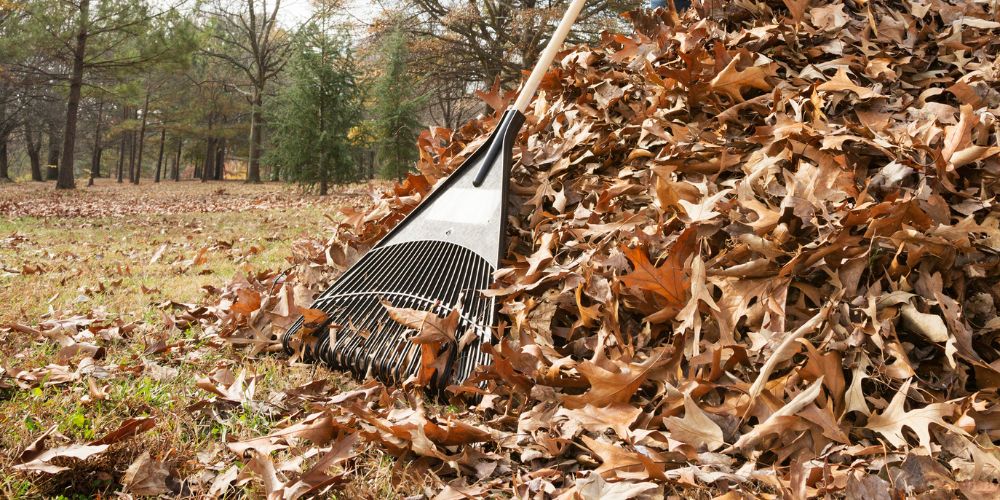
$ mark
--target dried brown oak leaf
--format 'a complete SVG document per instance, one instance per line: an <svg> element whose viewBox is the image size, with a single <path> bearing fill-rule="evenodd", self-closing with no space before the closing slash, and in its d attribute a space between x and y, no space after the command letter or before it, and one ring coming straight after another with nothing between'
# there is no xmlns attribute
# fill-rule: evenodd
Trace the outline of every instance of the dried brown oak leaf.
<svg viewBox="0 0 1000 500"><path fill-rule="evenodd" d="M771 86L765 79L770 69L770 65L752 66L742 70L735 69L740 61L739 57L735 58L718 74L710 82L711 88L730 97L736 102L740 102L744 100L742 93L747 88L755 88L766 92L771 90Z"/></svg>
<svg viewBox="0 0 1000 500"><path fill-rule="evenodd" d="M416 376L414 383L419 386L424 386L431 382L435 374L442 374L445 368L448 355L456 342L455 335L460 317L460 309L456 307L445 317L438 316L434 312L395 307L383 300L383 304L392 320L417 332L410 340L419 345L421 356L420 368ZM442 346L446 347L442 352Z"/></svg>
<svg viewBox="0 0 1000 500"><path fill-rule="evenodd" d="M689 394L685 394L684 404L685 413L683 418L671 417L666 420L665 425L671 432L672 438L699 448L703 446L712 452L724 445L722 429L701 410Z"/></svg>
<svg viewBox="0 0 1000 500"><path fill-rule="evenodd" d="M628 403L638 389L646 380L651 370L656 366L663 356L664 348L652 352L647 359L639 363L618 361L605 358L601 358L596 361L585 361L576 368L587 380L590 384L590 390L580 395L565 396L563 400L565 407L572 409L580 408L586 405L591 405L601 407L617 403Z"/></svg>
<svg viewBox="0 0 1000 500"><path fill-rule="evenodd" d="M73 444L47 449L46 442L56 430L57 426L53 426L33 442L22 452L13 468L17 470L32 472L43 472L52 474L68 470L68 467L51 464L51 460L64 457L84 460L94 455L104 452L110 445L106 444L96 445Z"/></svg>
<svg viewBox="0 0 1000 500"><path fill-rule="evenodd" d="M696 248L696 228L689 228L682 233L672 247L670 253L661 265L657 267L649 260L645 251L639 247L633 248L623 247L622 250L631 262L634 268L633 272L623 276L621 280L626 286L633 287L652 292L665 299L668 309L673 311L668 319L672 318L687 303L690 284L690 279L685 264Z"/></svg>
<svg viewBox="0 0 1000 500"><path fill-rule="evenodd" d="M958 434L967 435L965 431L945 421L943 417L952 415L953 405L949 403L934 403L909 411L904 411L904 406L911 380L907 380L893 398L882 414L871 415L866 428L880 433L894 446L900 448L908 445L903 433L904 426L909 428L918 436L920 445L930 451L931 437L929 427L931 423L936 424Z"/></svg>
<svg viewBox="0 0 1000 500"><path fill-rule="evenodd" d="M237 301L231 306L230 311L240 314L248 316L261 307L261 296L259 292L248 288L242 288L237 291Z"/></svg>
<svg viewBox="0 0 1000 500"><path fill-rule="evenodd" d="M169 466L163 462L152 460L148 451L141 454L127 470L122 480L123 484L130 493L141 496L152 496L170 493L179 493L179 484L176 478L171 477L171 471Z"/></svg>
<svg viewBox="0 0 1000 500"><path fill-rule="evenodd" d="M227 446L232 452L242 455L249 450L256 450L265 454L269 454L273 451L286 448L298 439L306 439L319 446L325 445L335 434L335 429L332 418L328 412L318 412L310 415L302 421L298 423L263 436L240 442L231 443Z"/></svg>

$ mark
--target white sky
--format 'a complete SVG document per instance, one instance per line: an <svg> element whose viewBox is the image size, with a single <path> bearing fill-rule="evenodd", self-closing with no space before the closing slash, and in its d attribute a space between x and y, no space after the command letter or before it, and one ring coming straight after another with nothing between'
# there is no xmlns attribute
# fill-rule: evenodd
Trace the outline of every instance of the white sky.
<svg viewBox="0 0 1000 500"><path fill-rule="evenodd" d="M286 26L291 27L300 24L309 18L314 12L311 0L283 0L280 8L279 17ZM368 24L379 11L381 7L376 0L346 0L345 3L350 16L349 23L353 25Z"/></svg>

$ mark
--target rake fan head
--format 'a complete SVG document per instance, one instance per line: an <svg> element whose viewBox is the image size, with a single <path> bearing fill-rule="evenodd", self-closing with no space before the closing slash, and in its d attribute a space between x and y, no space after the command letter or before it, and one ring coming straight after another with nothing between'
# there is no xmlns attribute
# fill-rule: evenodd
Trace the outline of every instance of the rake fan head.
<svg viewBox="0 0 1000 500"><path fill-rule="evenodd" d="M437 370L429 386L439 391L448 385L464 383L476 366L489 363L489 356L481 350L482 343L490 341L496 313L496 300L482 294L490 285L502 251L506 218L507 188L512 159L512 145L524 120L522 113L512 109L505 114L489 139L382 240L314 301L312 308L322 310L327 316L325 323L311 333L318 341L302 354L306 361L321 361L336 369L346 369L359 378L371 375L389 384L397 384L418 373L421 367L421 346L411 341L415 331L391 319L383 302L393 307L429 311L441 316L448 316L454 307L460 307L456 336L463 338L456 349L445 345L435 358L446 355L443 369ZM282 338L288 352L304 325L301 317Z"/></svg>
<svg viewBox="0 0 1000 500"><path fill-rule="evenodd" d="M347 370L359 378L371 375L389 384L397 384L416 374L421 364L420 346L410 341L415 331L390 319L383 301L394 307L430 311L441 316L448 315L461 297L465 299L461 307L457 332L476 331L475 338L466 344L462 352L450 351L446 372L438 374L432 385L438 388L461 383L470 376L475 367L488 362L488 356L479 349L483 341L489 342L495 311L495 299L482 296L478 291L489 287L494 269L489 262L465 247L446 241L422 240L383 246L370 251L329 289L315 299L312 308L321 310L328 315L325 323L314 335L319 339L314 348L303 353L306 361L321 361L333 368ZM290 342L303 325L301 317L286 333L283 340L286 350L291 350Z"/></svg>

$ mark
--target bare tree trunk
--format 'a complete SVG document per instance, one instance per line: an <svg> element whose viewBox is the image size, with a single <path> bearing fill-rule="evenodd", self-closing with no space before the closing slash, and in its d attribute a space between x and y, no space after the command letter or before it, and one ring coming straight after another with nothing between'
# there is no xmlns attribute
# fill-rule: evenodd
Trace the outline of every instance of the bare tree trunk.
<svg viewBox="0 0 1000 500"><path fill-rule="evenodd" d="M216 153L216 146L217 140L214 138L209 138L207 142L206 149L205 158L201 173L201 179L203 183L214 176Z"/></svg>
<svg viewBox="0 0 1000 500"><path fill-rule="evenodd" d="M161 172L161 168L163 160L164 148L166 130L164 126L161 131L161 134L159 147L159 151L154 181L156 183L160 182Z"/></svg>
<svg viewBox="0 0 1000 500"><path fill-rule="evenodd" d="M123 183L124 166L124 162L126 150L126 135L123 133L121 136L119 153L118 157L117 166L117 183Z"/></svg>
<svg viewBox="0 0 1000 500"><path fill-rule="evenodd" d="M0 183L7 182L11 182L11 179L9 175L8 144L9 132L3 131L5 132L0 133Z"/></svg>
<svg viewBox="0 0 1000 500"><path fill-rule="evenodd" d="M122 130L120 141L120 147L117 164L117 183L123 183L124 168L124 164L126 149L126 133ZM122 123L128 118L128 106L124 104L123 109Z"/></svg>
<svg viewBox="0 0 1000 500"><path fill-rule="evenodd" d="M135 183L135 162L136 158L135 154L136 150L136 134L134 130L129 133L129 182L131 183Z"/></svg>
<svg viewBox="0 0 1000 500"><path fill-rule="evenodd" d="M94 146L92 156L92 161L90 175L88 182L88 186L92 186L94 183L94 179L100 177L100 172L101 158L103 149L101 140L103 112L104 101L102 97L99 103L98 113L94 141Z"/></svg>
<svg viewBox="0 0 1000 500"><path fill-rule="evenodd" d="M262 115L261 111L262 101L262 90L255 85L253 92L251 120L251 133L249 151L249 159L248 172L246 182L251 183L261 183L259 159L262 141Z"/></svg>
<svg viewBox="0 0 1000 500"><path fill-rule="evenodd" d="M328 187L327 151L323 148L319 148L320 190L320 195L323 196L327 195ZM325 134L325 121L324 104L325 98L321 97L319 100L319 132L321 136ZM325 95L325 90L321 85L320 90L320 96ZM325 63L325 46L324 44L323 60Z"/></svg>
<svg viewBox="0 0 1000 500"><path fill-rule="evenodd" d="M88 35L89 13L89 0L80 0L79 7L80 14L70 82L70 90L67 105L67 110L62 157L58 170L57 189L75 189L74 163L75 143L77 122L83 79L85 48Z"/></svg>
<svg viewBox="0 0 1000 500"><path fill-rule="evenodd" d="M139 135L137 162L135 176L133 180L133 184L139 184L143 158L144 142L148 116L149 96L148 90L146 93L144 106L142 112L142 120Z"/></svg>
<svg viewBox="0 0 1000 500"><path fill-rule="evenodd" d="M212 36L221 43L224 49L212 55L231 64L245 74L251 86L251 128L249 134L248 163L246 183L261 183L261 167L260 162L262 155L264 118L262 112L263 95L268 83L278 75L287 62L292 49L292 37L278 35L282 30L277 19L281 8L281 0L244 0L230 4L219 3L215 15L225 20L230 29L221 30Z"/></svg>
<svg viewBox="0 0 1000 500"><path fill-rule="evenodd" d="M218 141L216 151L214 180L224 180L225 176L225 166L226 144L226 139L221 137Z"/></svg>
<svg viewBox="0 0 1000 500"><path fill-rule="evenodd" d="M8 141L12 131L8 121L7 112L7 101L0 99L0 124L3 124L3 128L0 131L0 183L11 182L9 174ZM0 88L6 98L7 91L6 84Z"/></svg>
<svg viewBox="0 0 1000 500"><path fill-rule="evenodd" d="M53 121L48 121L48 150L45 176L45 180L55 180L59 177L57 167L60 157L59 143L62 141L58 131L58 124Z"/></svg>
<svg viewBox="0 0 1000 500"><path fill-rule="evenodd" d="M43 182L44 180L42 175L40 154L41 144L37 144L33 146L29 145L27 153L28 153L31 172L32 180L38 182Z"/></svg>
<svg viewBox="0 0 1000 500"><path fill-rule="evenodd" d="M40 133L36 136L31 125L32 121L30 118L25 120L24 127L25 139L27 152L29 159L32 180L38 182L43 181L41 169L40 153L41 147L41 140Z"/></svg>
<svg viewBox="0 0 1000 500"><path fill-rule="evenodd" d="M183 138L178 138L176 154L174 162L173 171L173 180L178 183L180 179L180 165L182 150Z"/></svg>
<svg viewBox="0 0 1000 500"><path fill-rule="evenodd" d="M201 181L204 182L210 178L214 172L214 166L216 139L211 135L213 134L214 116L213 114L209 114L208 119L208 131L206 145L206 151L203 165L201 171Z"/></svg>

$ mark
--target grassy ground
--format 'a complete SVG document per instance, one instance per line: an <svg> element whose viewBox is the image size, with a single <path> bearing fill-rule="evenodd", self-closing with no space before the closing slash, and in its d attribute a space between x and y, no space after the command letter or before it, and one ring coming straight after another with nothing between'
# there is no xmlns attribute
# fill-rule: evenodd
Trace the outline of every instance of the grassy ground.
<svg viewBox="0 0 1000 500"><path fill-rule="evenodd" d="M324 369L289 365L283 356L261 356L250 360L233 348L201 349L199 331L171 331L166 342L184 344L185 355L146 354L147 348L165 329L158 305L168 300L193 303L203 300L207 287L220 287L244 269L286 268L292 242L305 234L328 234L337 205L365 195L365 186L356 186L322 199L283 185L185 182L128 186L105 181L70 193L55 193L51 184L24 183L0 186L0 305L0 339L0 367L30 369L49 365L59 345L12 329L11 325L35 325L46 318L96 315L137 325L123 340L107 348L103 366L125 368L143 364L147 369L131 376L126 368L106 381L106 400L82 402L89 389L85 381L31 388L0 387L0 493L5 498L117 490L122 473L142 451L170 459L183 479L196 470L232 465L213 463L225 442L262 435L278 423L265 405L249 405L205 419L189 409L210 395L196 386L196 379L223 367L258 375L256 400L264 401L286 389L320 378L330 378L335 387L352 383ZM74 443L91 440L117 428L126 417L157 416L157 425L152 430L114 447L84 469L75 466L70 472L45 477L12 471L11 466L27 444L53 425ZM346 490L365 496L395 496L389 481L391 463L374 451ZM254 482L246 482L244 493L253 493Z"/></svg>

